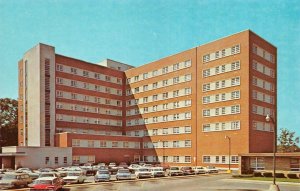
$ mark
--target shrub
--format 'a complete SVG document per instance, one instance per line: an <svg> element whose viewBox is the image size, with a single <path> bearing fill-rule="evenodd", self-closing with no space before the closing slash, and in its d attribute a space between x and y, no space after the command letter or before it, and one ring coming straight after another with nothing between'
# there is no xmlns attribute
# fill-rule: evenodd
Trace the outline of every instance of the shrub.
<svg viewBox="0 0 300 191"><path fill-rule="evenodd" d="M260 172L254 172L253 175L255 177L262 177L262 173Z"/></svg>
<svg viewBox="0 0 300 191"><path fill-rule="evenodd" d="M275 177L278 178L285 178L285 177L284 173L275 173Z"/></svg>
<svg viewBox="0 0 300 191"><path fill-rule="evenodd" d="M263 175L265 177L273 177L273 174L270 172L264 172Z"/></svg>
<svg viewBox="0 0 300 191"><path fill-rule="evenodd" d="M287 177L291 179L298 179L297 174L292 173L288 173L290 174L287 174Z"/></svg>

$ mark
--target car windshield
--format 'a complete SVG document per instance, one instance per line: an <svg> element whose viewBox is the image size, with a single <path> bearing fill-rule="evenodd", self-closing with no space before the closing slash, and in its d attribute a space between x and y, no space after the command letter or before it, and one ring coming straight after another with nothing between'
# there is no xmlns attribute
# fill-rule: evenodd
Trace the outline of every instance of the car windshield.
<svg viewBox="0 0 300 191"><path fill-rule="evenodd" d="M5 175L2 177L2 180L6 180L17 179L16 175L7 174L3 174Z"/></svg>
<svg viewBox="0 0 300 191"><path fill-rule="evenodd" d="M44 174L40 174L40 177L54 177L55 175L50 173L46 173Z"/></svg>
<svg viewBox="0 0 300 191"><path fill-rule="evenodd" d="M80 176L80 173L72 172L73 173L68 173L68 176Z"/></svg>
<svg viewBox="0 0 300 191"><path fill-rule="evenodd" d="M174 170L179 170L179 168L177 167L172 167L169 169Z"/></svg>
<svg viewBox="0 0 300 191"><path fill-rule="evenodd" d="M147 169L139 169L139 171L143 172L147 172L149 170Z"/></svg>
<svg viewBox="0 0 300 191"><path fill-rule="evenodd" d="M153 171L162 171L162 169L156 168L158 169L153 169Z"/></svg>
<svg viewBox="0 0 300 191"><path fill-rule="evenodd" d="M52 183L52 181L50 180L37 180L36 179L35 184L42 184L51 185Z"/></svg>
<svg viewBox="0 0 300 191"><path fill-rule="evenodd" d="M107 171L98 171L98 174L109 174L109 172Z"/></svg>
<svg viewBox="0 0 300 191"><path fill-rule="evenodd" d="M129 170L120 170L117 172L122 173L129 173Z"/></svg>

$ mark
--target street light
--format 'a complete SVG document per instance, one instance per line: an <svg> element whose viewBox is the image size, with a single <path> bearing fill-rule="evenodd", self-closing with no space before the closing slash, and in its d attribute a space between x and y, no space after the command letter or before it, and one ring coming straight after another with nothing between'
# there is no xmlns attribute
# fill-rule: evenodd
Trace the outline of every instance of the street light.
<svg viewBox="0 0 300 191"><path fill-rule="evenodd" d="M229 150L228 148L229 156L229 166L228 173L231 173L231 138L229 136L225 135L225 139L228 139L228 146Z"/></svg>
<svg viewBox="0 0 300 191"><path fill-rule="evenodd" d="M272 183L269 189L270 191L274 190L275 191L280 191L279 187L280 186L276 185L276 140L277 142L276 131L277 131L276 124L275 120L268 114L267 113L266 119L265 117L266 122L272 122L274 126L273 135L273 185Z"/></svg>

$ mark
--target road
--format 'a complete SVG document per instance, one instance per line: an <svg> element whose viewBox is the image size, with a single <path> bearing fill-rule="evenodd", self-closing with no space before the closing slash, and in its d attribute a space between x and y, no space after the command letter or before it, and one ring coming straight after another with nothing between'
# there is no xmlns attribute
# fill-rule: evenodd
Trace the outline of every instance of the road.
<svg viewBox="0 0 300 191"><path fill-rule="evenodd" d="M231 176L227 174L213 174L211 175L204 175L172 177L156 178L145 179L139 180L119 181L115 181L96 183L91 183L68 185L64 186L64 191L264 191L268 189L271 183L272 182L258 181L251 181L235 179L231 178ZM279 183L280 191L300 191L300 184ZM88 181L92 181L92 177L89 177ZM30 190L28 189L19 189L22 190Z"/></svg>

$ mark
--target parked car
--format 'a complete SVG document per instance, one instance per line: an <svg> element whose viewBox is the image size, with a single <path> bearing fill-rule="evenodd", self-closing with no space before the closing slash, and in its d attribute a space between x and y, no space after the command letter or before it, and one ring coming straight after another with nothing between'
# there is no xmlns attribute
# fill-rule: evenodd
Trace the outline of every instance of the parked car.
<svg viewBox="0 0 300 191"><path fill-rule="evenodd" d="M212 166L208 166L204 168L206 173L218 173L219 171L216 167Z"/></svg>
<svg viewBox="0 0 300 191"><path fill-rule="evenodd" d="M136 170L140 168L141 168L141 166L137 164L132 164L127 168L134 172Z"/></svg>
<svg viewBox="0 0 300 191"><path fill-rule="evenodd" d="M19 173L27 173L30 177L33 181L34 180L38 178L39 177L39 173L35 172L32 170L28 168L20 168L16 171L14 172Z"/></svg>
<svg viewBox="0 0 300 191"><path fill-rule="evenodd" d="M175 166L171 166L170 168L166 170L167 175L170 176L176 176L183 175L183 172L181 171L179 167Z"/></svg>
<svg viewBox="0 0 300 191"><path fill-rule="evenodd" d="M59 178L55 177L44 177L36 179L34 184L33 187L34 190L51 190L55 191L60 190L62 189L63 185Z"/></svg>
<svg viewBox="0 0 300 191"><path fill-rule="evenodd" d="M110 162L108 166L114 168L112 167L116 167L117 166L115 162L111 162L111 164Z"/></svg>
<svg viewBox="0 0 300 191"><path fill-rule="evenodd" d="M151 176L154 177L161 177L165 176L165 171L164 173L163 167L152 167L151 169L150 167Z"/></svg>
<svg viewBox="0 0 300 191"><path fill-rule="evenodd" d="M109 171L107 170L98 170L94 178L95 183L96 182L105 181L110 181L111 176Z"/></svg>
<svg viewBox="0 0 300 191"><path fill-rule="evenodd" d="M40 178L50 177L54 178L58 178L59 181L63 184L64 184L64 180L63 179L60 175L59 173L55 172L44 172L40 174L39 177Z"/></svg>
<svg viewBox="0 0 300 191"><path fill-rule="evenodd" d="M131 179L131 173L129 169L119 169L116 175L116 179L119 180L126 180L124 179L129 180Z"/></svg>
<svg viewBox="0 0 300 191"><path fill-rule="evenodd" d="M121 168L126 168L124 169L128 168L128 166L126 162L121 162L118 167Z"/></svg>
<svg viewBox="0 0 300 191"><path fill-rule="evenodd" d="M84 171L70 171L72 172L68 172L66 177L63 178L63 179L66 184L77 183L84 183L85 179L86 181L86 176Z"/></svg>
<svg viewBox="0 0 300 191"><path fill-rule="evenodd" d="M11 173L11 172L3 175L2 179L0 181L0 189L14 188L23 187L27 187L28 185L28 184L32 183L32 180L27 173Z"/></svg>
<svg viewBox="0 0 300 191"><path fill-rule="evenodd" d="M150 178L152 175L148 168L144 168L142 167L138 169L135 171L135 174L137 179L142 178Z"/></svg>
<svg viewBox="0 0 300 191"><path fill-rule="evenodd" d="M183 175L194 175L195 173L195 171L191 168L193 167L187 166L183 166L185 167L181 167L181 171L183 172Z"/></svg>
<svg viewBox="0 0 300 191"><path fill-rule="evenodd" d="M205 174L206 172L204 167L200 166L195 166L197 167L193 167L193 169L195 172L195 174Z"/></svg>

